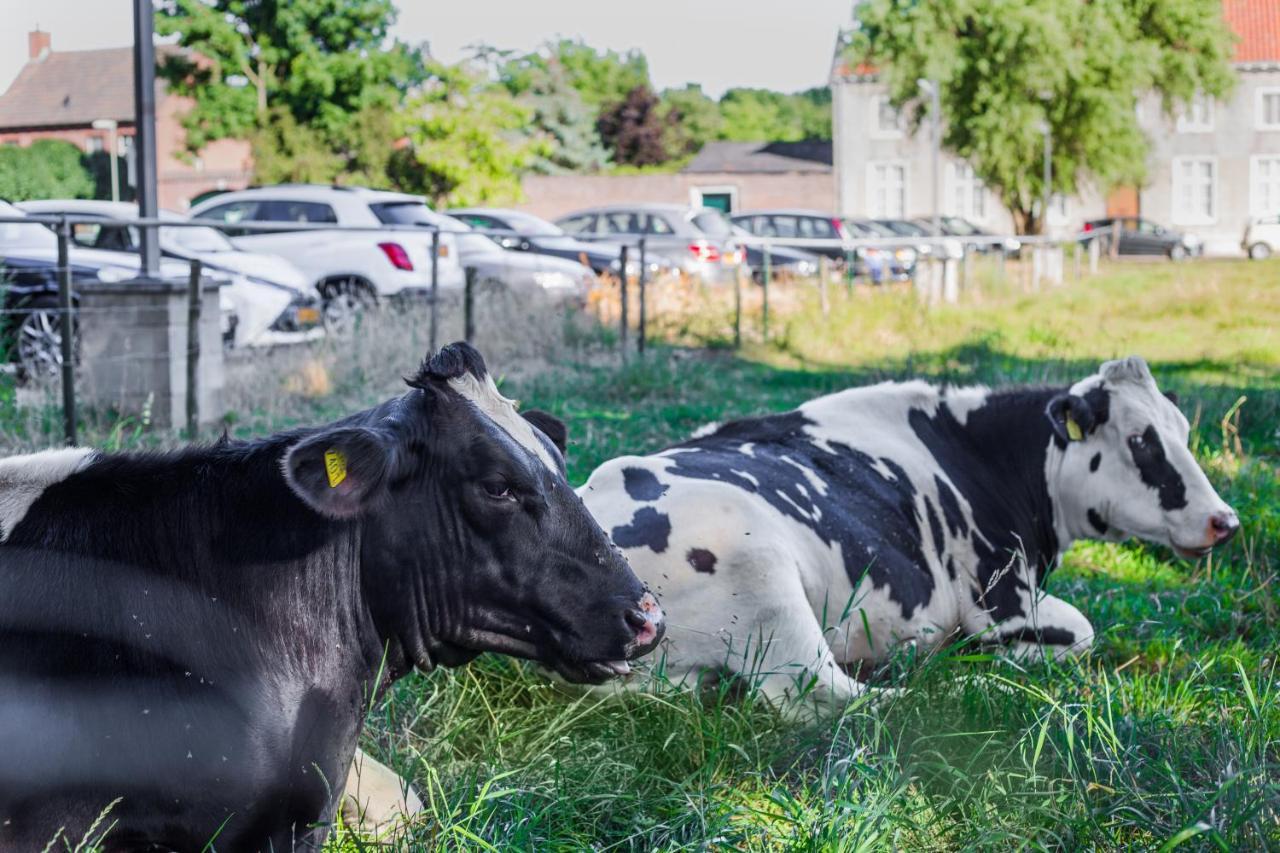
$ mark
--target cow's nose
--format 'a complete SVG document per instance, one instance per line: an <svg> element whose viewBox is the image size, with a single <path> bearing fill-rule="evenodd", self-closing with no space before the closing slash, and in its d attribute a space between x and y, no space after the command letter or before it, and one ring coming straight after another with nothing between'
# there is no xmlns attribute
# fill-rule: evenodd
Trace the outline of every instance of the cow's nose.
<svg viewBox="0 0 1280 853"><path fill-rule="evenodd" d="M635 635L636 642L634 656L642 655L652 649L661 638L665 628L665 617L655 597L647 591L641 598L636 607L624 611L624 619Z"/></svg>
<svg viewBox="0 0 1280 853"><path fill-rule="evenodd" d="M1234 511L1227 510L1222 512L1214 513L1210 518L1209 525L1215 546L1224 543L1232 538L1238 531L1240 527L1238 517Z"/></svg>

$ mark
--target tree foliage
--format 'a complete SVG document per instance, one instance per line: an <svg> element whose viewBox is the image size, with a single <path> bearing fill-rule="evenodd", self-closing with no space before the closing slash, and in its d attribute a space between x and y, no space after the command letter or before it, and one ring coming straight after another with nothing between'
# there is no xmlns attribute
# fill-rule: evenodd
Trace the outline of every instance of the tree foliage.
<svg viewBox="0 0 1280 853"><path fill-rule="evenodd" d="M435 205L450 206L509 202L520 198L520 175L529 168L537 156L546 154L544 143L523 133L532 118L531 110L511 97L509 93L464 63L451 66L434 63L427 66L431 76L418 95L410 101L405 111L404 128L410 146L392 157L391 177L402 189L427 195Z"/></svg>
<svg viewBox="0 0 1280 853"><path fill-rule="evenodd" d="M723 123L719 103L704 93L700 85L690 84L681 89L667 89L662 92L660 98L668 120L668 131L667 150L676 156L696 153L706 142L720 138Z"/></svg>
<svg viewBox="0 0 1280 853"><path fill-rule="evenodd" d="M829 89L813 89L792 95L764 89L736 88L725 92L719 104L722 117L719 138L737 141L799 141L809 139L829 139L831 135L831 119Z"/></svg>
<svg viewBox="0 0 1280 853"><path fill-rule="evenodd" d="M879 68L895 104L906 107L916 128L924 119L917 79L939 81L944 147L969 162L988 187L998 194L1022 231L1041 231L1043 127L1046 122L1052 139L1053 193L1073 194L1087 181L1101 188L1143 180L1147 142L1135 119L1137 97L1155 91L1169 113L1201 91L1218 97L1229 90L1234 80L1229 64L1232 37L1222 19L1220 0L940 0L928 4L905 0L867 0L856 7L857 27L850 47L851 59Z"/></svg>
<svg viewBox="0 0 1280 853"><path fill-rule="evenodd" d="M63 140L41 139L26 147L12 146L0 146L0 197L12 201L51 198L94 198L95 182L86 162L86 155L72 143Z"/></svg>
<svg viewBox="0 0 1280 853"><path fill-rule="evenodd" d="M188 148L196 152L211 140L229 137L243 138L259 131L272 135L289 134L292 143L311 153L313 143L322 143L339 153L357 117L370 108L392 109L400 104L404 92L422 79L422 62L419 52L398 41L388 42L388 32L396 17L391 0L162 0L156 6L156 32L173 37L184 51L167 52L159 70L173 92L194 98L194 106L184 119ZM315 135L304 142L292 138L297 127Z"/></svg>
<svg viewBox="0 0 1280 853"><path fill-rule="evenodd" d="M544 65L524 68L520 76L521 91L516 100L531 111L530 131L544 143L531 163L532 170L545 175L572 172L598 172L609 164L609 156L596 129L596 113L584 101L580 92L571 85L568 73L555 58Z"/></svg>
<svg viewBox="0 0 1280 853"><path fill-rule="evenodd" d="M633 166L649 166L661 164L671 158L666 146L669 126L668 114L661 107L661 102L648 86L636 86L618 103L602 111L597 121L597 129L603 142L609 148L616 163Z"/></svg>

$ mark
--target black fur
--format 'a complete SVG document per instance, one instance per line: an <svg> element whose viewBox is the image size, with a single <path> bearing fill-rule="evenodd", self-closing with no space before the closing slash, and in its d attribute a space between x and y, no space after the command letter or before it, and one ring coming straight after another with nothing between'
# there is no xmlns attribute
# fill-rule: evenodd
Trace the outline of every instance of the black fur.
<svg viewBox="0 0 1280 853"><path fill-rule="evenodd" d="M1157 490L1161 508L1169 512L1187 506L1185 483L1177 470L1168 460L1159 435L1154 426L1148 425L1141 435L1130 437L1127 443L1143 484Z"/></svg>
<svg viewBox="0 0 1280 853"><path fill-rule="evenodd" d="M1099 535L1105 535L1108 531L1109 527L1098 512L1093 508L1089 508L1086 513L1087 519Z"/></svg>
<svg viewBox="0 0 1280 853"><path fill-rule="evenodd" d="M669 486L660 483L655 474L647 469L634 467L623 468L624 488L629 496L634 500L641 502L651 502L659 499L668 491Z"/></svg>
<svg viewBox="0 0 1280 853"><path fill-rule="evenodd" d="M693 548L688 551L686 555L686 560L698 573L714 574L717 561L716 555L709 550L701 548Z"/></svg>
<svg viewBox="0 0 1280 853"><path fill-rule="evenodd" d="M611 536L615 544L624 548L648 547L656 553L663 553L667 548L671 531L671 523L667 515L659 512L651 507L644 507L637 510L629 524L612 528Z"/></svg>

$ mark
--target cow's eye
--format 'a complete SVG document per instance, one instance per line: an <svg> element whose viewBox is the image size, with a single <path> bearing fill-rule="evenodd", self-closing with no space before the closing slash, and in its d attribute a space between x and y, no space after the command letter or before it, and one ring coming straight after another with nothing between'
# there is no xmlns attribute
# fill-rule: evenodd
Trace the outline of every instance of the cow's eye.
<svg viewBox="0 0 1280 853"><path fill-rule="evenodd" d="M497 478L496 479L484 480L481 484L483 490L488 497L495 500L514 500L514 494L508 482L505 479Z"/></svg>

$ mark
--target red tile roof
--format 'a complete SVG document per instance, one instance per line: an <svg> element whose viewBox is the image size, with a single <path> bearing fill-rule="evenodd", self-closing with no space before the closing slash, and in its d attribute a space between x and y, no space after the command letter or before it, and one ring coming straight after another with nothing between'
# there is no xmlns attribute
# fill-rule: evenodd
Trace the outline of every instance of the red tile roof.
<svg viewBox="0 0 1280 853"><path fill-rule="evenodd" d="M1223 0L1224 18L1238 37L1234 59L1238 63L1280 62L1280 0Z"/></svg>
<svg viewBox="0 0 1280 853"><path fill-rule="evenodd" d="M121 123L134 122L133 72L132 48L125 47L105 49L46 53L42 58L29 61L0 98L0 129L35 127L87 126L97 119L113 119ZM163 83L157 83L157 97L163 97ZM175 49L162 45L157 51L162 54Z"/></svg>

